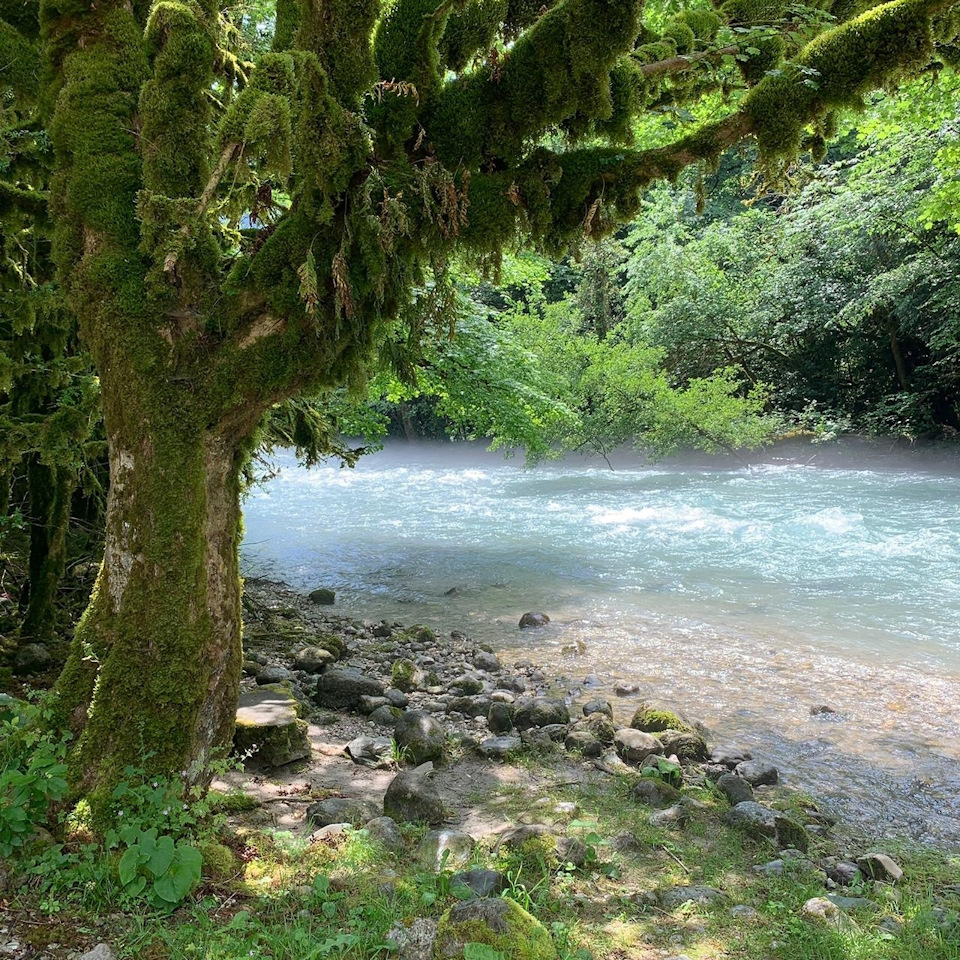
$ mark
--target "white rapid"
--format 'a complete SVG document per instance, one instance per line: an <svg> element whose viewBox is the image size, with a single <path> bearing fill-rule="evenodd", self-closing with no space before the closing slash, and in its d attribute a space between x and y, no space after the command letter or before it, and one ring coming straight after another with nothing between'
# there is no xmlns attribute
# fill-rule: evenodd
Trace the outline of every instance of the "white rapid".
<svg viewBox="0 0 960 960"><path fill-rule="evenodd" d="M580 459L531 469L473 447L393 445L349 470L332 466L306 471L282 455L279 475L252 494L246 505L245 570L307 589L323 585L337 590L337 611L363 617L462 629L515 657L530 656L578 686L591 674L599 676L601 693L617 679L639 681L644 693L675 701L714 730L714 740L734 740L777 762L790 780L874 831L960 845L960 463L955 459L859 452L843 455L808 447L778 451L755 463L703 461L652 466L626 458L612 470L601 462ZM516 621L527 610L542 610L554 618L547 630L519 632ZM812 717L810 709L825 704L837 712ZM627 720L632 701L616 704Z"/></svg>

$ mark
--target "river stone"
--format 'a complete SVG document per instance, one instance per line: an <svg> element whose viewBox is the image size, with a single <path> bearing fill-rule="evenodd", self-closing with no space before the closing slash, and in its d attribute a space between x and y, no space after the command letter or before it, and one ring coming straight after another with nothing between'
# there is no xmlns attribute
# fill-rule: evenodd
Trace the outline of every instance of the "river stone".
<svg viewBox="0 0 960 960"><path fill-rule="evenodd" d="M282 691L262 688L242 693L239 697L234 738L235 751L241 755L248 754L268 766L277 767L309 757L311 752L307 723L298 718L296 699L290 694Z"/></svg>
<svg viewBox="0 0 960 960"><path fill-rule="evenodd" d="M255 677L256 683L260 686L265 686L273 684L292 683L296 678L293 672L284 667L279 665L272 664L262 668L257 672Z"/></svg>
<svg viewBox="0 0 960 960"><path fill-rule="evenodd" d="M484 683L482 679L474 674L463 674L452 683L451 687L459 691L462 696L473 696L482 693L484 688Z"/></svg>
<svg viewBox="0 0 960 960"><path fill-rule="evenodd" d="M856 924L840 910L838 906L824 897L814 897L805 902L802 908L804 918L818 925L840 930L851 932L856 929Z"/></svg>
<svg viewBox="0 0 960 960"><path fill-rule="evenodd" d="M444 727L430 715L421 711L408 711L398 720L394 729L394 738L399 746L416 765L429 760L442 760L446 744L446 733Z"/></svg>
<svg viewBox="0 0 960 960"><path fill-rule="evenodd" d="M394 661L391 668L391 683L393 687L405 693L409 693L418 689L426 684L426 674L414 661L408 658L401 658Z"/></svg>
<svg viewBox="0 0 960 960"><path fill-rule="evenodd" d="M861 871L869 878L894 883L898 882L903 876L903 870L888 855L881 853L870 853L857 860L857 864Z"/></svg>
<svg viewBox="0 0 960 960"><path fill-rule="evenodd" d="M422 918L414 920L408 928L400 924L391 929L386 938L396 944L397 950L396 956L403 960L434 960L434 949L437 933L437 920Z"/></svg>
<svg viewBox="0 0 960 960"><path fill-rule="evenodd" d="M36 643L29 643L22 646L17 650L13 660L14 672L18 674L27 674L39 672L48 668L53 664L53 656L46 644Z"/></svg>
<svg viewBox="0 0 960 960"><path fill-rule="evenodd" d="M464 696L452 698L448 703L448 712L457 712L471 718L482 717L487 717L492 701L489 696Z"/></svg>
<svg viewBox="0 0 960 960"><path fill-rule="evenodd" d="M492 702L487 715L487 721L489 729L495 734L506 733L513 729L513 709L510 704L499 702Z"/></svg>
<svg viewBox="0 0 960 960"><path fill-rule="evenodd" d="M586 729L605 745L609 746L613 744L615 739L616 729L611 719L605 713L594 713L584 719L581 725L581 729Z"/></svg>
<svg viewBox="0 0 960 960"><path fill-rule="evenodd" d="M404 715L402 710L394 706L388 705L384 705L379 707L368 715L368 719L373 723L385 727L393 728L401 717Z"/></svg>
<svg viewBox="0 0 960 960"><path fill-rule="evenodd" d="M663 754L663 747L659 740L651 734L630 728L622 728L616 732L614 742L618 755L628 763L639 764L649 756L653 754Z"/></svg>
<svg viewBox="0 0 960 960"><path fill-rule="evenodd" d="M537 728L551 740L555 743L559 743L565 740L568 730L567 725L560 723L553 723Z"/></svg>
<svg viewBox="0 0 960 960"><path fill-rule="evenodd" d="M335 601L335 591L328 588L319 588L312 591L308 594L308 598L314 603L320 605L332 605Z"/></svg>
<svg viewBox="0 0 960 960"><path fill-rule="evenodd" d="M432 783L433 764L429 762L410 770L403 771L397 775L387 788L384 798L384 815L391 817L400 822L423 822L433 825L441 823L446 815L445 807Z"/></svg>
<svg viewBox="0 0 960 960"><path fill-rule="evenodd" d="M547 614L538 612L527 612L521 616L519 623L519 628L523 629L538 628L546 626L550 622L550 618Z"/></svg>
<svg viewBox="0 0 960 960"><path fill-rule="evenodd" d="M603 698L593 698L583 705L582 710L584 717L588 717L597 714L604 715L611 720L613 719L613 708L609 701Z"/></svg>
<svg viewBox="0 0 960 960"><path fill-rule="evenodd" d="M734 769L734 773L746 780L753 786L773 785L779 781L779 771L774 765L761 760L747 760L738 764Z"/></svg>
<svg viewBox="0 0 960 960"><path fill-rule="evenodd" d="M727 895L716 889L708 886L698 885L691 886L679 886L667 888L657 892L656 897L662 909L670 911L676 909L686 903L692 903L696 905L707 905L719 900L725 900Z"/></svg>
<svg viewBox="0 0 960 960"><path fill-rule="evenodd" d="M317 827L323 827L335 824L347 823L353 826L360 826L377 817L378 811L376 804L369 800L362 798L348 798L340 797L327 799L314 803L308 807L306 813L307 822Z"/></svg>
<svg viewBox="0 0 960 960"><path fill-rule="evenodd" d="M316 703L320 706L335 710L358 709L363 696L379 697L384 695L385 689L384 684L378 679L368 675L353 667L344 667L326 670L318 679L313 696Z"/></svg>
<svg viewBox="0 0 960 960"><path fill-rule="evenodd" d="M344 750L356 764L373 768L389 767L392 762L393 742L391 737L376 737L360 736L348 743Z"/></svg>
<svg viewBox="0 0 960 960"><path fill-rule="evenodd" d="M845 913L854 913L859 912L870 913L874 913L878 912L880 908L877 903L867 898L861 897L850 897L834 894L826 894L825 898L836 906Z"/></svg>
<svg viewBox="0 0 960 960"><path fill-rule="evenodd" d="M474 667L488 673L499 673L503 667L499 659L495 654L484 651L480 651L474 658L473 663Z"/></svg>
<svg viewBox="0 0 960 960"><path fill-rule="evenodd" d="M689 819L690 809L685 803L681 802L650 814L649 821L651 826L674 829L683 827Z"/></svg>
<svg viewBox="0 0 960 960"><path fill-rule="evenodd" d="M481 755L490 759L506 759L509 753L520 749L522 745L521 738L514 736L501 736L486 739L478 745L477 750Z"/></svg>
<svg viewBox="0 0 960 960"><path fill-rule="evenodd" d="M731 806L735 806L740 803L754 800L754 792L750 783L742 777L732 773L725 773L716 781L717 786L727 799Z"/></svg>
<svg viewBox="0 0 960 960"><path fill-rule="evenodd" d="M495 897L508 887L508 881L504 876L496 871L482 868L474 868L467 871L455 874L451 877L450 884L453 891L468 890L473 897L480 898ZM469 899L464 895L461 899Z"/></svg>
<svg viewBox="0 0 960 960"><path fill-rule="evenodd" d="M556 724L561 724L565 725L570 723L569 711L564 701L552 698L536 698L517 701L514 707L513 722L517 729L521 731L535 727L543 727Z"/></svg>
<svg viewBox="0 0 960 960"><path fill-rule="evenodd" d="M663 781L650 777L640 778L630 791L630 797L634 800L656 808L661 809L677 802L681 796L681 792Z"/></svg>
<svg viewBox="0 0 960 960"><path fill-rule="evenodd" d="M405 841L396 821L387 816L376 817L365 824L365 828L376 841L388 851L392 853L399 853L405 849Z"/></svg>
<svg viewBox="0 0 960 960"><path fill-rule="evenodd" d="M781 848L798 850L802 853L808 852L809 844L809 836L802 825L782 814L777 814L775 821L777 843Z"/></svg>
<svg viewBox="0 0 960 960"><path fill-rule="evenodd" d="M728 824L739 827L751 834L773 838L777 833L776 820L778 815L774 810L752 801L746 801L736 805L728 812L725 819Z"/></svg>
<svg viewBox="0 0 960 960"><path fill-rule="evenodd" d="M338 659L337 655L324 647L316 646L309 646L295 653L293 664L294 668L313 674L320 673L329 665Z"/></svg>
<svg viewBox="0 0 960 960"><path fill-rule="evenodd" d="M839 861L832 864L828 864L825 869L826 874L829 879L841 886L850 886L855 884L861 880L863 875L857 865L849 861Z"/></svg>
<svg viewBox="0 0 960 960"><path fill-rule="evenodd" d="M409 697L402 691L391 687L386 690L385 695L392 706L402 709L408 706L410 702Z"/></svg>
<svg viewBox="0 0 960 960"><path fill-rule="evenodd" d="M110 946L105 943L99 943L94 948L79 955L78 960L115 960L115 955Z"/></svg>
<svg viewBox="0 0 960 960"><path fill-rule="evenodd" d="M522 958L526 960L557 960L558 954L545 927L513 900L502 898L482 898L458 903L445 913L439 922L435 947L435 960L463 960L467 943L485 945L506 958Z"/></svg>
<svg viewBox="0 0 960 960"><path fill-rule="evenodd" d="M630 724L632 728L648 733L658 733L666 731L694 732L694 727L679 710L658 701L645 701L640 704L636 710Z"/></svg>
<svg viewBox="0 0 960 960"><path fill-rule="evenodd" d="M743 762L752 759L752 754L739 748L723 745L713 747L710 752L709 758L712 763L722 765L732 770L738 765Z"/></svg>
<svg viewBox="0 0 960 960"><path fill-rule="evenodd" d="M576 752L587 758L596 758L602 756L604 745L588 730L582 729L570 732L566 737L564 742L565 748L568 752Z"/></svg>
<svg viewBox="0 0 960 960"><path fill-rule="evenodd" d="M640 692L640 683L619 680L614 683L613 689L616 696L621 697L625 697L634 695Z"/></svg>
<svg viewBox="0 0 960 960"><path fill-rule="evenodd" d="M418 853L419 860L427 867L435 872L444 869L450 870L460 868L469 863L476 844L474 839L465 832L449 829L430 830L423 838Z"/></svg>
<svg viewBox="0 0 960 960"><path fill-rule="evenodd" d="M703 737L695 732L668 730L657 735L663 745L665 752L669 755L676 755L680 760L695 761L701 761L707 759L707 744Z"/></svg>

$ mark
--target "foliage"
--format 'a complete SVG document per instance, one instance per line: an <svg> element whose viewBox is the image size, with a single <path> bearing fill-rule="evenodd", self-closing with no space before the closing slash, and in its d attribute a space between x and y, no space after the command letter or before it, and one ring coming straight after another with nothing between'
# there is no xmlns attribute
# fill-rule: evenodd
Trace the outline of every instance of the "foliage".
<svg viewBox="0 0 960 960"><path fill-rule="evenodd" d="M0 856L6 857L28 845L39 827L46 822L50 805L64 798L68 788L65 778L67 768L64 762L67 748L67 741L44 728L49 719L49 712L24 704L0 717Z"/></svg>
<svg viewBox="0 0 960 960"><path fill-rule="evenodd" d="M118 873L126 895L135 898L142 895L155 908L174 909L188 894L201 878L202 855L198 849L185 841L176 842L170 834L159 835L156 828L144 830L129 824L120 829L119 835L126 848L119 862Z"/></svg>

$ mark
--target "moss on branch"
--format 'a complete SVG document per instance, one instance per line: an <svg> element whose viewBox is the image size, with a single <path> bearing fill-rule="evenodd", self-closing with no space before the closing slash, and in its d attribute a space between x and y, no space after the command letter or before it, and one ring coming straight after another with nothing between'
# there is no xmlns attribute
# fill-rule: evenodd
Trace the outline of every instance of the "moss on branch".
<svg viewBox="0 0 960 960"><path fill-rule="evenodd" d="M423 125L442 162L455 167L460 161L472 169L489 162L519 163L532 141L572 116L605 118L612 113L610 73L620 56L631 49L640 31L639 6L636 0L569 0L550 11L520 37L503 62L489 65L448 83L436 97Z"/></svg>

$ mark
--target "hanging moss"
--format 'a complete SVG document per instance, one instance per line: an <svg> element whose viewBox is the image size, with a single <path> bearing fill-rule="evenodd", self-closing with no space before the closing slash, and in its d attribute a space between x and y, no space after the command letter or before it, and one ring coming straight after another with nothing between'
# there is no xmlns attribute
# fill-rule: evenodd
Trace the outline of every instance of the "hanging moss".
<svg viewBox="0 0 960 960"><path fill-rule="evenodd" d="M744 53L745 59L737 62L742 75L748 84L754 85L759 82L771 71L778 67L783 59L786 47L784 39L778 35L753 38L752 45L759 52L753 53Z"/></svg>

